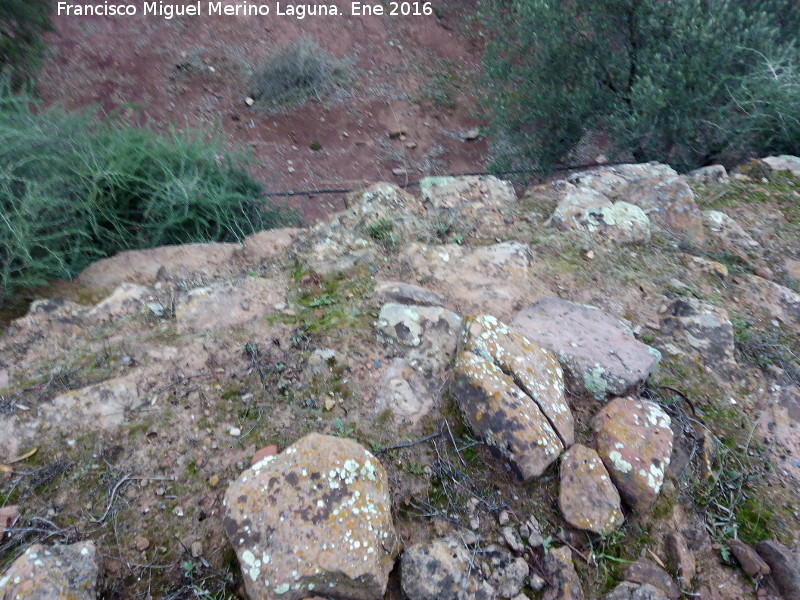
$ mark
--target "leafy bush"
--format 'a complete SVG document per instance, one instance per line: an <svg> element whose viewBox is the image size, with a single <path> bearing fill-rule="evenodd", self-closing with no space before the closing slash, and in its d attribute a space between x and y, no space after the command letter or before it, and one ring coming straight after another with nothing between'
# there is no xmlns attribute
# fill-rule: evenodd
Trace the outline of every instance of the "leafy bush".
<svg viewBox="0 0 800 600"><path fill-rule="evenodd" d="M260 184L247 173L247 158L242 154L223 151L221 139L204 140L204 134L172 132L166 135L144 128L97 120L89 113L66 113L56 108L35 107L29 99L10 95L7 89L0 96L0 301L19 289L41 285L50 279L71 277L93 260L126 249L205 241L236 241L253 232L290 222L294 216L264 202Z"/></svg>
<svg viewBox="0 0 800 600"><path fill-rule="evenodd" d="M0 5L0 73L7 72L13 79L14 83L19 83L28 78L32 70L38 65L44 46L41 37L43 33L51 31L50 14L52 8L50 0L1 0Z"/></svg>
<svg viewBox="0 0 800 600"><path fill-rule="evenodd" d="M251 96L263 107L272 108L301 102L311 97L319 99L336 85L346 79L349 68L348 61L334 58L310 38L302 37L289 44L282 46L272 55L264 66L252 76L249 84Z"/></svg>
<svg viewBox="0 0 800 600"><path fill-rule="evenodd" d="M497 131L504 135L514 150L503 159L508 167L517 159L546 169L564 157L588 131L607 131L619 156L632 156L636 161L659 160L684 170L706 164L723 155L800 151L800 4L793 0L590 0L585 2L556 0L483 0L481 17L491 30L485 57L488 91L487 105Z"/></svg>

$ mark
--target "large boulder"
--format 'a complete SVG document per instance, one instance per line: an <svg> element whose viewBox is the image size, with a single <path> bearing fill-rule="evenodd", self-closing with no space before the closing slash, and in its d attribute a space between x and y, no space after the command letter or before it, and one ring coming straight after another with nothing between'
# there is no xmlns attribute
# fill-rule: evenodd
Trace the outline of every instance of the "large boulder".
<svg viewBox="0 0 800 600"><path fill-rule="evenodd" d="M11 565L0 578L0 598L5 599L44 600L95 600L97 596L97 586L99 571L96 548L93 542L87 541L68 545L60 545L46 546L39 544L32 545L18 558Z"/></svg>
<svg viewBox="0 0 800 600"><path fill-rule="evenodd" d="M595 417L594 426L596 449L620 493L629 506L637 510L644 510L656 500L663 484L665 471L671 460L673 437L670 417L655 403L635 398L616 398L605 406Z"/></svg>
<svg viewBox="0 0 800 600"><path fill-rule="evenodd" d="M647 241L650 237L650 220L641 208L623 201L613 203L604 195L594 190L575 188L566 193L551 216L550 222L560 229L565 230L571 229L588 232L601 238L620 243L635 243Z"/></svg>
<svg viewBox="0 0 800 600"><path fill-rule="evenodd" d="M620 496L598 454L593 450L580 444L575 444L562 457L560 471L559 506L564 519L573 527L599 534L608 534L622 524L624 518L620 505Z"/></svg>
<svg viewBox="0 0 800 600"><path fill-rule="evenodd" d="M308 597L313 592L358 600L377 600L383 596L399 545L393 525L386 472L374 456L354 441L311 433L276 456L268 456L250 467L228 488L223 502L225 531L239 558L248 597L298 600Z"/></svg>
<svg viewBox="0 0 800 600"><path fill-rule="evenodd" d="M614 317L594 307L555 298L544 298L518 313L511 322L512 327L532 340L554 352L559 358L575 391L581 393L589 393L599 400L604 400L609 396L622 395L638 388L649 376L661 358L660 352L636 340L630 328Z"/></svg>
<svg viewBox="0 0 800 600"><path fill-rule="evenodd" d="M401 558L401 586L406 598L417 600L495 600L498 596L493 587L482 577L481 570L473 565L472 553L460 540L451 537L415 544L406 548Z"/></svg>
<svg viewBox="0 0 800 600"><path fill-rule="evenodd" d="M441 371L450 359L455 350L457 338L461 325L461 317L455 313L442 307L409 305L387 303L381 309L378 317L377 328L378 335L384 342L395 345L406 353L407 359L411 366L428 375Z"/></svg>

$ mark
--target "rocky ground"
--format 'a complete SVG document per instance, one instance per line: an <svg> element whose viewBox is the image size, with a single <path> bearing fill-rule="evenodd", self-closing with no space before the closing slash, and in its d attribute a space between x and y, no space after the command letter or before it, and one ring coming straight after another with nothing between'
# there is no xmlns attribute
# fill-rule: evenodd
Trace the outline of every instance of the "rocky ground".
<svg viewBox="0 0 800 600"><path fill-rule="evenodd" d="M344 199L347 209L307 229L264 231L238 244L203 244L123 253L90 266L58 297L39 300L0 337L0 592L3 598L377 598L716 599L800 597L798 486L800 397L800 158L754 160L730 175L718 167L681 177L664 165L625 165L582 172L517 195L512 186L491 177L427 178L414 196L391 184L377 184Z"/></svg>

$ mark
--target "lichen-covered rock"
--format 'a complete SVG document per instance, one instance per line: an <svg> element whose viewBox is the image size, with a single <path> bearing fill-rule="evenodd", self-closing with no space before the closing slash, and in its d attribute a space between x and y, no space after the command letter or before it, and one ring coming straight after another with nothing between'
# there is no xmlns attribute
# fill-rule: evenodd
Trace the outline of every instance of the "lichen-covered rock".
<svg viewBox="0 0 800 600"><path fill-rule="evenodd" d="M459 231L477 232L485 236L496 236L513 222L508 210L516 204L517 197L512 184L492 176L463 176L459 177L425 177L419 183L421 198L427 210L428 217L432 222L440 224L452 224Z"/></svg>
<svg viewBox="0 0 800 600"><path fill-rule="evenodd" d="M605 600L669 600L667 596L659 589L649 584L641 585L627 581L621 583L610 593L605 598Z"/></svg>
<svg viewBox="0 0 800 600"><path fill-rule="evenodd" d="M670 303L661 317L661 341L667 340L685 352L698 356L704 364L717 373L728 374L737 368L735 357L735 347L733 327L726 310L693 298L677 298Z"/></svg>
<svg viewBox="0 0 800 600"><path fill-rule="evenodd" d="M709 166L699 168L688 173L687 176L692 181L703 184L718 184L727 183L730 181L726 168L722 165L711 165Z"/></svg>
<svg viewBox="0 0 800 600"><path fill-rule="evenodd" d="M486 358L491 361L514 380L521 390L533 400L545 416L565 447L569 447L574 442L574 418L565 398L563 372L557 358L551 352L512 329L491 315L469 316L464 321L461 336L461 349Z"/></svg>
<svg viewBox="0 0 800 600"><path fill-rule="evenodd" d="M625 571L624 576L625 581L641 585L650 585L659 590L670 600L678 600L681 594L681 590L669 574L654 563L648 559L641 558L628 566Z"/></svg>
<svg viewBox="0 0 800 600"><path fill-rule="evenodd" d="M624 517L620 507L620 496L613 484L601 459L595 451L580 444L575 444L562 457L560 471L559 508L566 521L573 527L599 534L608 534L622 524Z"/></svg>
<svg viewBox="0 0 800 600"><path fill-rule="evenodd" d="M97 585L99 570L94 542L89 541L66 545L45 546L40 544L31 545L0 577L0 599L38 600L95 600L97 596Z"/></svg>
<svg viewBox="0 0 800 600"><path fill-rule="evenodd" d="M401 558L401 586L406 597L415 600L495 600L498 594L484 579L479 568L473 567L473 558L470 552L461 541L455 538L445 538L428 542L418 543L405 549Z"/></svg>
<svg viewBox="0 0 800 600"><path fill-rule="evenodd" d="M378 336L387 343L394 344L405 351L409 363L415 368L428 375L440 371L447 363L455 350L458 335L461 325L460 315L441 307L406 305L387 303L382 307L378 317L377 326Z"/></svg>
<svg viewBox="0 0 800 600"><path fill-rule="evenodd" d="M594 190L577 188L566 194L556 208L550 220L557 227L563 230L572 229L587 232L617 243L637 243L650 240L650 220L641 208L623 201L613 203L604 195Z"/></svg>
<svg viewBox="0 0 800 600"><path fill-rule="evenodd" d="M670 461L672 451L673 435L670 417L655 403L635 398L616 398L607 404L596 416L594 422L595 445L598 452L621 495L628 505L637 510L644 510L656 500L663 484L665 471Z"/></svg>
<svg viewBox="0 0 800 600"><path fill-rule="evenodd" d="M614 317L594 307L555 298L545 298L517 313L510 325L530 339L554 352L561 362L575 391L581 393L589 393L599 400L604 400L609 396L623 395L637 388L647 379L661 358L660 352L636 340L630 328Z"/></svg>
<svg viewBox="0 0 800 600"><path fill-rule="evenodd" d="M543 600L584 600L585 596L578 576L575 570L570 549L566 547L560 547L549 551L546 555L544 561L545 573L552 585L547 587L543 596Z"/></svg>
<svg viewBox="0 0 800 600"><path fill-rule="evenodd" d="M700 245L704 242L704 234L701 213L695 202L695 195L685 179L667 165L655 163L644 163L604 167L577 173L569 177L568 181L580 188L596 190L613 201L623 201L637 206L645 212L652 223L657 224L687 241Z"/></svg>
<svg viewBox="0 0 800 600"><path fill-rule="evenodd" d="M482 549L481 556L489 568L487 580L500 598L512 598L519 593L530 573L530 568L525 559L520 556L516 556L505 550L495 545L490 545Z"/></svg>
<svg viewBox="0 0 800 600"><path fill-rule="evenodd" d="M224 523L226 533L237 554L242 570L245 587L250 598L298 600L316 593L360 600L377 600L383 596L399 545L393 526L386 472L376 458L356 442L331 436L309 434L276 456L269 456L249 468L227 490L223 504L225 508Z"/></svg>
<svg viewBox="0 0 800 600"><path fill-rule="evenodd" d="M461 411L472 430L509 462L516 475L524 481L539 475L556 460L563 449L560 439L535 402L516 385L514 381L489 359L463 350L458 355L455 365L451 390Z"/></svg>
<svg viewBox="0 0 800 600"><path fill-rule="evenodd" d="M302 261L320 274L342 273L358 265L373 265L382 260L382 244L429 237L426 232L429 225L425 218L425 210L421 202L394 184L378 183L366 189L352 193L345 199L346 209L311 227L301 236L295 237L291 247L295 255Z"/></svg>

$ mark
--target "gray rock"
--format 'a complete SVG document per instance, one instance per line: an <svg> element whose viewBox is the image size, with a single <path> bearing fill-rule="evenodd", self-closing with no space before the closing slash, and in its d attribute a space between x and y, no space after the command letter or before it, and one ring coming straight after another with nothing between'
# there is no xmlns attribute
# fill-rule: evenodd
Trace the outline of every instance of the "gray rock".
<svg viewBox="0 0 800 600"><path fill-rule="evenodd" d="M660 352L634 339L631 329L614 317L594 307L555 298L545 298L519 312L512 320L511 326L530 339L551 350L557 355L575 391L590 394L599 400L606 400L608 396L620 395L637 388L646 380L661 358Z"/></svg>
<svg viewBox="0 0 800 600"><path fill-rule="evenodd" d="M661 318L661 343L668 341L683 351L696 356L707 366L717 373L728 374L736 369L734 333L732 325L726 310L693 298L686 297L677 299L670 303Z"/></svg>
<svg viewBox="0 0 800 600"><path fill-rule="evenodd" d="M763 247L755 240L732 218L723 212L712 210L702 212L703 222L706 228L707 238L714 243L722 250L737 257L746 263L754 266L760 261L764 260Z"/></svg>
<svg viewBox="0 0 800 600"><path fill-rule="evenodd" d="M681 590L671 576L648 559L641 558L627 567L624 574L625 581L641 585L650 585L659 590L670 600L678 600L681 594Z"/></svg>
<svg viewBox="0 0 800 600"><path fill-rule="evenodd" d="M509 526L501 528L501 534L504 540L510 549L519 554L524 553L525 547L521 538L516 530Z"/></svg>
<svg viewBox="0 0 800 600"><path fill-rule="evenodd" d="M771 568L773 578L785 599L790 599L800 598L800 558L797 553L792 551L781 543L773 540L763 540L756 545L757 552Z"/></svg>
<svg viewBox="0 0 800 600"><path fill-rule="evenodd" d="M535 516L532 515L520 526L519 531L521 538L527 542L527 544L533 548L538 548L543 546L544 540L543 531L541 526Z"/></svg>
<svg viewBox="0 0 800 600"><path fill-rule="evenodd" d="M419 543L406 548L401 558L401 585L405 597L415 600L493 600L497 598L497 593L485 580L477 567L473 565L474 558L459 540L452 538L445 538L427 542Z"/></svg>
<svg viewBox="0 0 800 600"><path fill-rule="evenodd" d="M97 596L97 584L99 572L95 546L90 540L69 545L60 545L46 546L39 544L32 545L18 558L12 564L0 578L0 598L6 599L43 600L95 600Z"/></svg>
<svg viewBox="0 0 800 600"><path fill-rule="evenodd" d="M800 177L800 157L788 155L783 155L779 156L773 156L762 158L760 162L768 167L770 170L775 172L788 171L795 177Z"/></svg>
<svg viewBox="0 0 800 600"><path fill-rule="evenodd" d="M659 589L649 584L639 585L635 583L627 582L622 582L612 592L605 597L605 600L668 600L668 597Z"/></svg>
<svg viewBox="0 0 800 600"><path fill-rule="evenodd" d="M408 362L414 368L427 375L441 371L449 361L456 348L457 337L461 326L461 318L455 313L441 307L406 305L387 303L382 308L379 314L377 325L378 336L387 343L393 344L405 351Z"/></svg>
<svg viewBox="0 0 800 600"><path fill-rule="evenodd" d="M529 575L530 569L524 558L513 555L494 546L490 546L485 549L484 557L488 559L491 566L491 573L487 580L501 598L512 598L519 593Z"/></svg>
<svg viewBox="0 0 800 600"><path fill-rule="evenodd" d="M377 600L384 595L389 575L400 547L393 526L386 472L377 459L356 442L336 437L310 434L275 456L268 456L251 466L228 488L223 502L225 531L238 557L248 598L279 597L289 600L301 600L315 590L319 593L358 600Z"/></svg>

